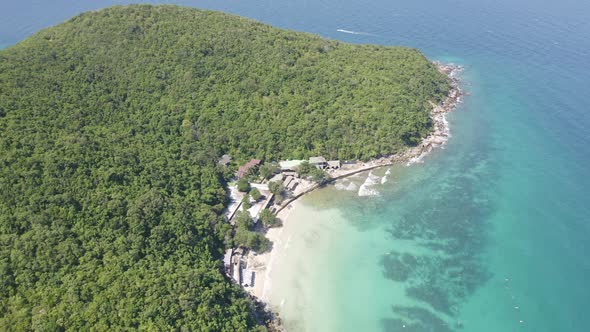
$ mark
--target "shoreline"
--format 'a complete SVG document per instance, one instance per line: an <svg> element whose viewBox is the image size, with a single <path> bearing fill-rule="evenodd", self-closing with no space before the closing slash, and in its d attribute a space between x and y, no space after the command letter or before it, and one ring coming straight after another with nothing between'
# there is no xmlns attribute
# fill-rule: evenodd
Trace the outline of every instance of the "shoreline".
<svg viewBox="0 0 590 332"><path fill-rule="evenodd" d="M296 207L299 199L309 193L337 180L378 168L400 164L410 165L421 162L423 158L435 149L444 146L451 134L446 115L456 109L457 105L462 102L463 92L460 87L460 81L458 77L463 68L457 65L434 62L440 72L448 76L451 82L451 90L443 102L437 105L431 102L432 108L430 116L433 122L433 130L419 145L407 149L403 152L365 162L359 162L330 172L330 178L323 184L308 182L300 188L277 209L276 216L283 224L287 222L291 213ZM260 254L249 252L246 256L246 261L249 268L256 273L256 281L253 287L244 288L252 297L264 305L274 318L273 327L277 330L282 330L279 315L270 308L270 293L272 289L272 280L270 276L273 268L274 262L280 254L277 249L287 247L291 236L283 232L286 227L282 226L268 229L265 235L273 244L271 250Z"/></svg>
<svg viewBox="0 0 590 332"><path fill-rule="evenodd" d="M330 178L325 183L321 184L310 183L294 193L292 197L286 199L276 212L277 215L292 203L307 194L337 180L367 171L382 167L405 163L409 165L416 163L421 162L423 158L435 149L443 146L451 135L450 132L450 127L446 118L446 114L452 112L462 101L463 92L460 87L460 81L457 75L464 69L460 66L452 64L444 64L435 62L440 72L448 76L451 81L451 89L446 99L438 105L431 102L432 108L430 116L433 122L433 131L417 146L409 148L403 152L365 162L356 162L355 164L330 172Z"/></svg>

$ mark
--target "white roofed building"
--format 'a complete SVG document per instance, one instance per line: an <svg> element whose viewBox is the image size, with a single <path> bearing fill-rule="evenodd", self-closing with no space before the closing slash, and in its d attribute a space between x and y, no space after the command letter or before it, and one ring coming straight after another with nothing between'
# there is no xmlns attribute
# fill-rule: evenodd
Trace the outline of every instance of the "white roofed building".
<svg viewBox="0 0 590 332"><path fill-rule="evenodd" d="M327 162L325 158L321 156L316 156L318 157L311 157L309 158L309 162L311 165L317 167L315 168L323 169L327 166Z"/></svg>

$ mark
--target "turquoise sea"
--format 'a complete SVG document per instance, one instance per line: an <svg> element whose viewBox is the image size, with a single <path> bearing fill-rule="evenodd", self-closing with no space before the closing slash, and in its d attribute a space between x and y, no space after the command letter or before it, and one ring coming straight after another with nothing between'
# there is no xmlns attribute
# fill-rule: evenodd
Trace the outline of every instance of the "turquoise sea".
<svg viewBox="0 0 590 332"><path fill-rule="evenodd" d="M590 331L590 148L590 2L577 0L370 0L362 1L340 0L214 0L165 2L226 11L255 19L280 27L309 32L348 42L411 46L421 49L429 58L463 65L462 84L468 94L458 109L448 117L453 135L446 147L429 155L422 164L392 168L385 183L372 186L380 195L359 197L357 192L331 186L306 197L290 219L301 220L290 245L297 254L282 272L289 275L273 280L273 294L290 294L291 298L280 299L277 304L293 331ZM56 0L52 1L4 1L0 1L0 47L10 46L42 28L58 23L80 12L127 1ZM373 172L382 179L387 168ZM364 175L352 181L364 182Z"/></svg>

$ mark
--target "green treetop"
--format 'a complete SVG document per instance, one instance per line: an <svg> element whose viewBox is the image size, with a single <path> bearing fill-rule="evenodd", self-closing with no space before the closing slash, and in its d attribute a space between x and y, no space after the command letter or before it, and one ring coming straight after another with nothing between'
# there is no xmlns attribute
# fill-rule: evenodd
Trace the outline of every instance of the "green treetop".
<svg viewBox="0 0 590 332"><path fill-rule="evenodd" d="M250 184L246 178L242 177L237 182L237 187L238 191L247 193L248 192L249 192L251 187Z"/></svg>
<svg viewBox="0 0 590 332"><path fill-rule="evenodd" d="M249 195L256 201L258 201L262 196L262 195L258 189L256 188L252 188L250 191Z"/></svg>

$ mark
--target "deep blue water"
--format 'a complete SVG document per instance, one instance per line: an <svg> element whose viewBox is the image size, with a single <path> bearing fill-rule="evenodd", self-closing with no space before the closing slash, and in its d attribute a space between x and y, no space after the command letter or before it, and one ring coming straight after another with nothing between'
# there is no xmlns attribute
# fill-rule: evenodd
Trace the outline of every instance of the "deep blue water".
<svg viewBox="0 0 590 332"><path fill-rule="evenodd" d="M586 284L590 277L590 130L590 1L476 0L355 1L347 0L286 1L272 0L218 0L214 1L172 1L168 2L235 13L281 27L313 33L347 42L410 46L421 49L429 58L459 63L464 66L463 85L470 94L457 112L451 116L453 136L447 148L434 154L423 164L404 171L405 179L373 201L358 199L351 203L358 213L349 213L352 223L368 220L377 223L388 223L392 241L415 240L425 233L435 243L446 243L441 249L450 260L436 264L425 259L411 260L408 268L420 269L422 286L411 288L416 299L423 302L434 316L462 322L462 328L452 324L446 328L473 331L590 331L590 287ZM0 5L0 47L10 46L41 29L58 23L80 12L127 1L2 1ZM443 328L420 311L392 308L404 322L411 318L426 325L414 325L416 331L437 331ZM384 317L383 330L406 331L396 319ZM383 261L384 268L399 268L399 262ZM341 33L338 28L363 34Z"/></svg>

